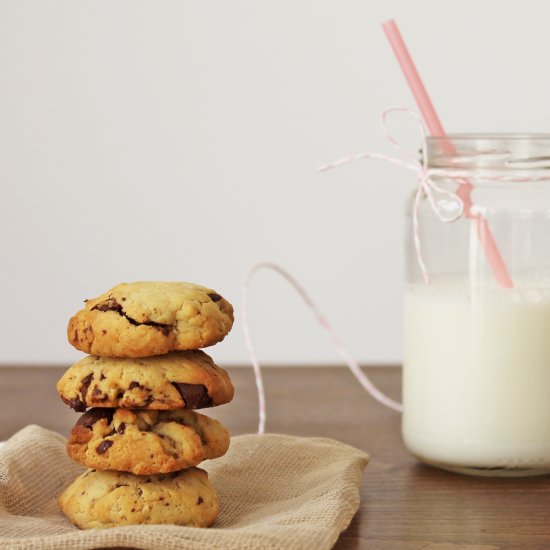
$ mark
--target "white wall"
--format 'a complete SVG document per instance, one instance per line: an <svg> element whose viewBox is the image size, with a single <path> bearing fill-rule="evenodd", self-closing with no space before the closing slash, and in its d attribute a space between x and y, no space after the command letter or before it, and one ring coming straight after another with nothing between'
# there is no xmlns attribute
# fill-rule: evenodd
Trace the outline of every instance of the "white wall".
<svg viewBox="0 0 550 550"><path fill-rule="evenodd" d="M538 1L359 1L233 0L229 2L151 1L0 0L0 178L1 184L0 363L52 363L80 357L65 341L66 322L84 298L95 296L118 282L149 279L188 280L213 286L238 305L240 282L251 263L264 258L282 263L306 285L358 358L365 362L394 362L400 360L403 199L415 183L398 168L367 162L322 175L315 172L318 165L361 150L389 151L377 125L378 113L389 104L414 104L379 26L384 19L396 16L448 131L550 131L548 4ZM261 274L252 291L254 327L262 359L267 362L336 362L336 358L292 291L273 275ZM211 353L222 363L247 361L239 321L230 338Z"/></svg>

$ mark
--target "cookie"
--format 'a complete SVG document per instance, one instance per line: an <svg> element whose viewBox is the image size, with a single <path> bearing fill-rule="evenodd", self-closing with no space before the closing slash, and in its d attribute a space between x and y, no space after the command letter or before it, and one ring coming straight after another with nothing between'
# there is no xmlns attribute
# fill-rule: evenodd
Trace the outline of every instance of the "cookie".
<svg viewBox="0 0 550 550"><path fill-rule="evenodd" d="M170 351L197 349L213 345L222 340L231 329L233 322L233 309L230 303L213 290L195 284L180 282L137 282L120 284L97 298L86 300L85 307L70 319L67 331L69 342L79 350L94 355L112 357L142 357L164 354Z"/></svg>
<svg viewBox="0 0 550 550"><path fill-rule="evenodd" d="M191 468L170 474L147 476L137 476L127 473L111 471L88 470L77 478L59 497L59 504L64 513L71 522L81 529L102 528L141 524L171 524L196 527L207 527L213 524L218 514L219 504L217 495L209 480L206 472L198 468Z"/></svg>
<svg viewBox="0 0 550 550"><path fill-rule="evenodd" d="M206 353L198 350L173 352L164 355L137 359L87 356L68 369L57 383L57 389L62 399L77 411L83 412L89 407L118 407L131 409L144 408L156 410L197 409L221 405L229 402L233 397L234 389L227 372L216 365Z"/></svg>
<svg viewBox="0 0 550 550"><path fill-rule="evenodd" d="M94 408L83 414L72 429L67 445L67 453L73 460L87 467L102 470L119 470L139 475L168 473L198 465L202 460L215 458L225 455L229 446L229 433L218 421L190 410L160 411L141 411L124 409Z"/></svg>

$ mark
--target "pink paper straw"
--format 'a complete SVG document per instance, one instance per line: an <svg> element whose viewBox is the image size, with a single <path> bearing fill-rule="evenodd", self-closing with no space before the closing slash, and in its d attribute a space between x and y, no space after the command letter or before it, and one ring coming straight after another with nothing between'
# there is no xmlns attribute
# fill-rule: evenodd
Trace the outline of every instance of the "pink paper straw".
<svg viewBox="0 0 550 550"><path fill-rule="evenodd" d="M382 27L388 39L410 87L419 109L431 135L435 137L445 137L446 134L429 96L397 26L394 20L390 20L383 23ZM472 203L471 199L472 183L462 181L458 193L464 204L465 216L474 220L476 224L477 234L492 270L499 285L505 288L513 288L513 282L511 278L488 225L487 221L478 214L472 214L471 209ZM455 150L450 141L444 140L443 145L446 153L453 154Z"/></svg>

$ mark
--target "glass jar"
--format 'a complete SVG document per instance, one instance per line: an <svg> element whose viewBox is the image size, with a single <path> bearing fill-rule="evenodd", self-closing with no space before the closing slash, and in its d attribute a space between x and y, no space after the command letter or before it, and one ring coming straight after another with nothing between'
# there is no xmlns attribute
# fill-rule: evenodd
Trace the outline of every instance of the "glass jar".
<svg viewBox="0 0 550 550"><path fill-rule="evenodd" d="M423 280L413 236L414 199L408 207L406 276L404 309L403 436L408 450L422 462L461 473L497 476L535 475L550 472L550 135L499 135L451 135L446 138L427 138L428 168L441 173L431 179L440 187L464 198L464 191L471 198L471 209L466 199L466 214L451 223L441 221L426 198L420 201L417 214L421 254L430 277L429 284ZM499 283L483 242L482 224L492 235L512 281L512 286ZM460 213L461 200L435 192L436 205L442 213Z"/></svg>

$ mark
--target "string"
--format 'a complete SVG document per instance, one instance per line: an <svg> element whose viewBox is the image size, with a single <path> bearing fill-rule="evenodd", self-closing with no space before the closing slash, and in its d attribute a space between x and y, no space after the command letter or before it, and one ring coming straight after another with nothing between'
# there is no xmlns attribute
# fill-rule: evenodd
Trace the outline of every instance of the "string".
<svg viewBox="0 0 550 550"><path fill-rule="evenodd" d="M251 282L259 270L266 269L276 272L293 287L313 314L320 326L328 335L334 349L340 356L362 387L376 400L395 411L402 412L402 405L387 396L375 386L362 370L342 340L337 334L327 319L321 312L319 308L305 289L290 273L280 266L271 262L259 262L250 269L243 282L241 289L241 313L246 346L252 364L257 388L259 408L259 417L258 434L265 434L266 412L265 390L260 366L253 342L249 318L249 303L248 299Z"/></svg>

